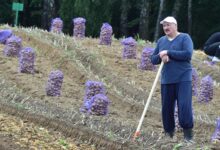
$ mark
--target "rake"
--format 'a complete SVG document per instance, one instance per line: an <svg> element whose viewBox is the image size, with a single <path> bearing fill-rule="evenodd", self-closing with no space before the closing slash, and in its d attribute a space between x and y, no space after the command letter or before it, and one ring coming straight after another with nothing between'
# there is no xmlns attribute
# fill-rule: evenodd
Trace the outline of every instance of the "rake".
<svg viewBox="0 0 220 150"><path fill-rule="evenodd" d="M155 79L149 95L147 101L146 105L145 106L144 110L140 119L139 122L138 126L135 133L133 137L133 142L140 134L140 129L144 119L146 113L152 97L154 91L156 87L157 82L159 78L160 74L164 64L164 62L162 61L159 68Z"/></svg>

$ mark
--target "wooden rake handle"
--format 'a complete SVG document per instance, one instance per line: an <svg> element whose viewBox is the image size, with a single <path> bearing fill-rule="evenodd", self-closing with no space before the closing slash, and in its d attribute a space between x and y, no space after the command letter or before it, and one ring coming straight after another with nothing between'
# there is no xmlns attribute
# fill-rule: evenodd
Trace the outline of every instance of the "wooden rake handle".
<svg viewBox="0 0 220 150"><path fill-rule="evenodd" d="M139 123L135 133L133 137L133 142L140 134L140 129L141 127L146 113L149 105L152 98L152 96L155 90L160 74L164 64L164 62L162 61L159 68L155 79L149 95L147 101L147 102L144 109L141 117L139 121Z"/></svg>

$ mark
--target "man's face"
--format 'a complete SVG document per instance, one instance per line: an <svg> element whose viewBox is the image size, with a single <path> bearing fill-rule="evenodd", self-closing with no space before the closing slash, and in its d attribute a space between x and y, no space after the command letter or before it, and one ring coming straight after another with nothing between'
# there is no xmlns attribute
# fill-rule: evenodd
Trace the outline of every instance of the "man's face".
<svg viewBox="0 0 220 150"><path fill-rule="evenodd" d="M165 22L163 23L163 27L164 33L168 36L172 36L174 33L175 35L175 33L177 30L177 25L175 23L171 23Z"/></svg>

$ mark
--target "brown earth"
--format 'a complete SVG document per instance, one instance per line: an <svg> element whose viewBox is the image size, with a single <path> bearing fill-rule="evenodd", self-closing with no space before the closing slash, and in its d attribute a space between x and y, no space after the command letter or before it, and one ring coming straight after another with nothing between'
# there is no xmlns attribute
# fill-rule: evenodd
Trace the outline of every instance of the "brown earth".
<svg viewBox="0 0 220 150"><path fill-rule="evenodd" d="M119 40L114 39L111 46L98 45L98 39L84 38L86 39L72 39L71 37L58 35L49 33L36 29L29 29L13 28L15 34L21 36L23 41L23 46L28 46L33 47L36 53L35 74L22 74L18 72L18 59L0 55L0 74L3 81L8 82L27 96L17 101L22 104L28 103L33 104L36 102L51 108L59 108L62 110L70 110L79 114L79 122L87 122L87 124L81 124L93 130L99 130L105 136L112 140L119 139L124 142L130 140L135 130L144 107L145 102L149 93L157 71L140 71L137 66L140 61L140 55L144 45L138 45L138 59L132 60L124 60L121 58L122 52L122 47ZM177 141L173 143L162 139L163 133L160 112L160 89L159 82L146 116L141 130L143 133L137 144L140 148L155 149L170 149L182 140L182 132L177 132ZM198 103L196 96L193 101L195 117L195 136L196 144L186 149L193 149L206 147L210 149L214 147L210 142L210 138L215 128L215 121L220 113L219 85L214 86L214 97L212 101L208 103ZM84 115L79 112L79 109L83 103L83 99L85 90L85 82L88 80L103 81L107 91L107 95L111 102L108 115L104 117L100 117L90 116L82 119ZM55 69L60 69L64 74L64 81L62 87L62 95L59 97L47 97L45 91L45 86L48 78L48 74ZM220 82L219 66L210 67L202 62L207 58L202 52L196 51L193 56L193 66L198 69L200 78L209 73L218 82ZM153 47L153 44L147 42L147 46ZM1 45L1 54L4 47L5 46ZM65 117L58 116L59 119L65 119ZM95 121L101 125L93 124ZM106 129L103 128L108 124Z"/></svg>
<svg viewBox="0 0 220 150"><path fill-rule="evenodd" d="M78 140L65 137L59 132L49 129L49 130L37 125L33 124L34 123L27 121L29 120L23 120L17 117L6 114L0 112L0 149L3 150L33 150L40 149L51 150L58 149L83 150L94 150L94 147L84 144Z"/></svg>

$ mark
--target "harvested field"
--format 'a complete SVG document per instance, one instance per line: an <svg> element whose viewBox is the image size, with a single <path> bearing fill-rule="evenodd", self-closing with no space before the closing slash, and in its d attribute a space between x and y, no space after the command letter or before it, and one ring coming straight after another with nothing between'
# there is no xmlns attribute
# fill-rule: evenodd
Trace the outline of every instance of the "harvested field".
<svg viewBox="0 0 220 150"><path fill-rule="evenodd" d="M98 149L171 149L182 140L182 132L177 132L177 140L173 142L167 141L163 139L163 132L160 111L160 89L159 82L155 92L141 130L141 135L134 144L131 139L135 131L157 71L140 71L137 66L140 62L140 55L145 44L138 43L138 59L122 60L122 47L119 40L114 39L111 46L98 45L98 39L87 38L83 39L75 39L66 35L61 35L49 33L38 29L30 28L12 28L15 34L23 39L23 46L32 47L36 53L35 74L24 74L18 72L18 59L13 57L7 57L0 55L0 89L1 103L7 106L13 107L17 112L25 111L24 115L13 113L10 115L17 115L23 118L30 118L30 123L37 119L27 117L31 115L42 116L51 119L51 123L39 119L34 123L43 125L47 128L58 128L67 142L69 137L86 141L91 145ZM199 103L197 97L193 97L193 105L195 121L195 138L196 144L189 147L182 147L179 149L201 149L205 148L210 149L218 148L219 145L213 144L210 141L211 136L215 129L215 122L220 113L220 98L219 86L220 80L219 65L210 67L203 62L206 58L204 54L196 50L193 56L193 66L198 69L200 79L207 74L211 75L215 81L214 92L214 97L212 101L208 103ZM103 82L107 91L107 95L111 102L108 116L93 116L81 113L79 110L83 103L83 99L85 92L85 81L92 80ZM64 80L60 97L54 97L46 96L45 87L50 71L60 69L64 74ZM10 109L5 109L1 108L2 112L10 113ZM53 125L53 122L60 122L60 126ZM153 47L153 43L146 43L147 46ZM80 133L76 133L77 129L83 128ZM1 55L4 47L0 44ZM68 133L69 129L74 132ZM6 26L1 27L6 29Z"/></svg>

